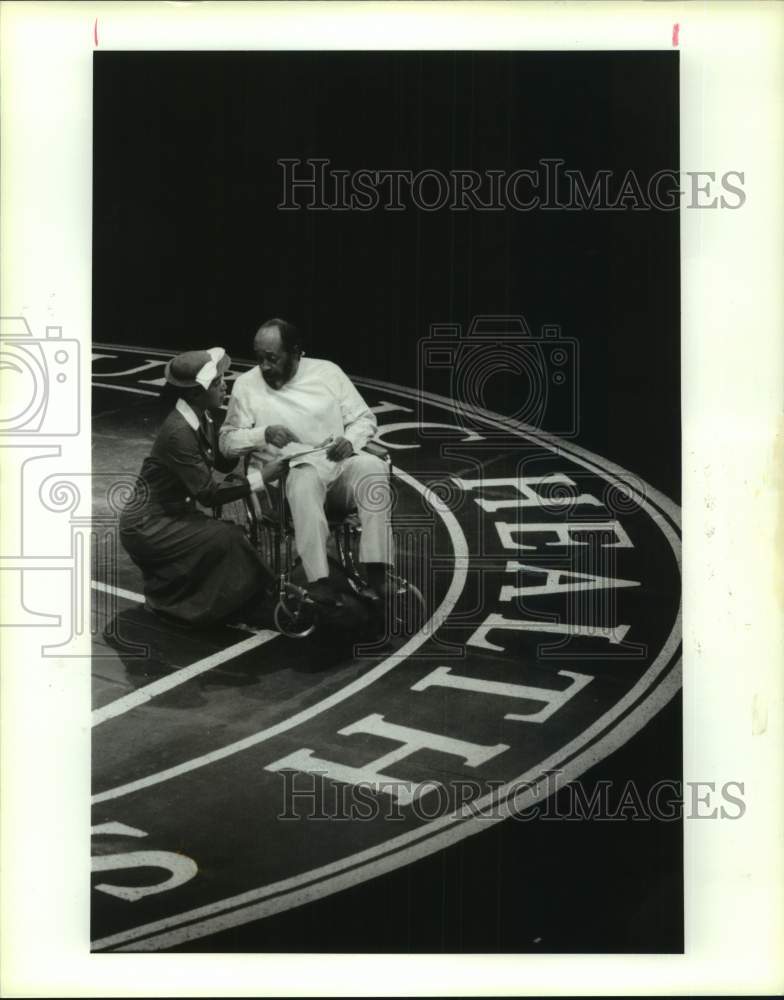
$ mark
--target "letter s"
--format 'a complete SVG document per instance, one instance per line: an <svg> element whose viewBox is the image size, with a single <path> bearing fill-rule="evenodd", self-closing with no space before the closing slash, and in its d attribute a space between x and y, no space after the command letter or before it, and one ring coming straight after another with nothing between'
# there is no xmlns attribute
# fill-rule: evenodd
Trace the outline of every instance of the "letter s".
<svg viewBox="0 0 784 1000"><path fill-rule="evenodd" d="M732 785L739 790L741 797L745 792L745 784L741 782L732 781L734 782L727 782L723 785L721 790L723 798L733 805L738 807L738 811L736 815L730 815L722 805L720 813L721 818L738 819L745 815L746 807L742 798L729 794L728 790Z"/></svg>
<svg viewBox="0 0 784 1000"><path fill-rule="evenodd" d="M727 177L734 176L740 179L741 184L745 183L745 173L737 171L729 171L722 176L721 181L722 187L726 190L738 196L738 203L733 205L728 203L726 199L722 196L721 201L721 207L724 208L736 209L741 207L747 198L742 188L729 183Z"/></svg>
<svg viewBox="0 0 784 1000"><path fill-rule="evenodd" d="M161 868L170 872L169 877L152 885L144 886L126 887L103 883L94 886L97 890L127 901L135 902L149 895L176 888L193 878L199 869L194 861L185 855L167 851L135 851L93 857L90 862L93 873L115 869L149 867ZM91 831L92 835L101 834L125 835L135 837L147 837L145 832L121 823L113 822L93 827Z"/></svg>

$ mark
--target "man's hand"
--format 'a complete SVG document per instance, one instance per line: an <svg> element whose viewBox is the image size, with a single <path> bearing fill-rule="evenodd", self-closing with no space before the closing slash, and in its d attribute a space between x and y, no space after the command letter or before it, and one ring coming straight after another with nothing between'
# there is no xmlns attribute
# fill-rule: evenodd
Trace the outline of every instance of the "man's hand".
<svg viewBox="0 0 784 1000"><path fill-rule="evenodd" d="M268 425L265 430L265 439L268 444L281 448L292 442L298 442L299 438L288 428L282 425Z"/></svg>
<svg viewBox="0 0 784 1000"><path fill-rule="evenodd" d="M354 449L352 443L344 437L338 437L326 452L326 457L330 460L334 462L340 461L354 454Z"/></svg>

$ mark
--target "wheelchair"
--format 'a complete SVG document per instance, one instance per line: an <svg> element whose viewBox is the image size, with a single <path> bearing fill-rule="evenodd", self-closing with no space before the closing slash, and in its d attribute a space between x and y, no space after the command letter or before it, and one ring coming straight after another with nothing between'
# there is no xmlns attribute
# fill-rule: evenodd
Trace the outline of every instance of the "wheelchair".
<svg viewBox="0 0 784 1000"><path fill-rule="evenodd" d="M274 487L269 487L262 499L255 493L239 502L243 508L241 520L247 536L277 580L277 598L273 613L274 626L281 634L291 638L306 639L329 620L335 621L334 611L330 616L309 594L300 559L296 556L294 530L286 498L287 469ZM421 627L425 619L426 602L419 587L390 568L387 575L389 601L381 602L362 575L359 558L359 548L362 528L357 511L353 509L337 517L327 515L329 533L327 551L331 579L336 578L342 586L338 592L338 608L343 607L350 618L350 607L364 609L366 620L378 619L379 614L387 617L384 623L386 634L411 635ZM389 452L380 445L370 441L363 450L380 458L391 468ZM218 507L214 515L222 516Z"/></svg>

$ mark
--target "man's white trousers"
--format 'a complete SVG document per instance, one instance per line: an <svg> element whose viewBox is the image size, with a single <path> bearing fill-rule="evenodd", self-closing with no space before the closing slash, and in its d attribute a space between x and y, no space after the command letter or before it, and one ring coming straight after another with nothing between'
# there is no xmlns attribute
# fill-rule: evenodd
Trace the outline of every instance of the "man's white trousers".
<svg viewBox="0 0 784 1000"><path fill-rule="evenodd" d="M313 466L304 464L291 468L287 482L287 496L294 525L296 544L309 582L329 576L326 545L329 532L325 507L327 503L330 515L341 515L356 507L362 528L359 557L361 562L392 564L393 550L390 515L392 498L387 464L375 456L362 452L343 461L341 474L327 485Z"/></svg>

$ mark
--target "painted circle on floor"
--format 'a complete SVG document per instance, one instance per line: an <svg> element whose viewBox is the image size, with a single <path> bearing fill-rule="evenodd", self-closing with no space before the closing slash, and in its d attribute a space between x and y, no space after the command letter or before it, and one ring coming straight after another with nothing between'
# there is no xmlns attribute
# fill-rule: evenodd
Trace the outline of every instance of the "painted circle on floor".
<svg viewBox="0 0 784 1000"><path fill-rule="evenodd" d="M170 874L147 873L152 890L127 898L127 873L104 874L94 897L94 912L102 911L94 950L164 950L304 903L407 864L503 820L523 821L543 799L621 746L662 708L680 687L680 532L678 507L634 475L576 445L490 411L414 389L355 376L353 381L377 416L379 441L391 451L396 499L393 516L401 569L427 597L428 621L413 635L391 636L385 646L354 648L348 662L298 689L297 698L280 697L281 677L303 671L301 656L319 657L318 643L292 654L292 639L274 637L255 652L261 659L254 711L243 709L239 738L222 739L220 727L158 751L156 770L143 757L116 762L95 777L94 832L117 869L157 864ZM157 393L168 352L95 344L93 390L146 412ZM157 712L159 738L166 739L166 707L153 697L112 714L110 703L94 732L94 763L124 726L127 733ZM205 807L213 814L209 829L198 820ZM234 361L232 375L251 366Z"/></svg>

